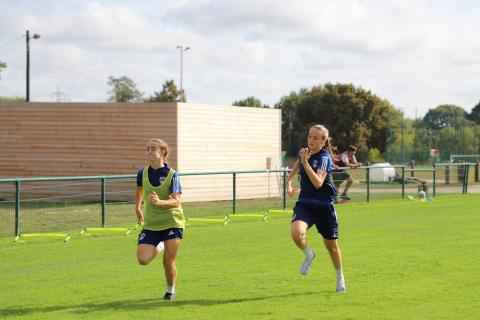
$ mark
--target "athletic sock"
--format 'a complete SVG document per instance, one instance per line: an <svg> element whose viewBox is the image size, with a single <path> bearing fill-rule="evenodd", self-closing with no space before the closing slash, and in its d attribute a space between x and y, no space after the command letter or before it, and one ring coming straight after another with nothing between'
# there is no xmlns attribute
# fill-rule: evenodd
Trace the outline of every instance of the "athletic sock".
<svg viewBox="0 0 480 320"><path fill-rule="evenodd" d="M339 280L343 278L344 278L343 272L343 268L339 268L341 269L336 269L336 272L337 280Z"/></svg>
<svg viewBox="0 0 480 320"><path fill-rule="evenodd" d="M315 255L313 251L310 246L306 246L308 247L302 250L306 256L307 258L311 259Z"/></svg>
<svg viewBox="0 0 480 320"><path fill-rule="evenodd" d="M169 286L168 284L167 287L167 291L165 292L175 294L175 285Z"/></svg>
<svg viewBox="0 0 480 320"><path fill-rule="evenodd" d="M340 269L336 269L336 291L339 292L345 292L346 290L345 281L344 277L343 270L341 267Z"/></svg>

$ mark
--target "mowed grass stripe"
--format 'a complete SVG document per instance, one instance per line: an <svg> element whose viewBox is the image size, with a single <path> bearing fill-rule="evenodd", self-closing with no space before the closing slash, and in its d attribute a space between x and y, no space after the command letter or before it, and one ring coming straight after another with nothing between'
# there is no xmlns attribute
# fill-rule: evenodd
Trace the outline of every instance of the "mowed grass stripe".
<svg viewBox="0 0 480 320"><path fill-rule="evenodd" d="M135 255L137 231L129 235L103 235L87 237L73 236L68 244L57 240L33 239L21 244L12 244L12 238L0 238L0 319L128 319L134 318L155 319L313 319L458 319L475 319L480 297L480 281L478 275L480 232L479 195L461 196L440 196L433 203L403 200L337 206L340 223L340 243L343 253L348 292L342 295L335 294L335 275L328 255L314 227L308 233L309 240L317 255L309 275L303 278L298 272L303 256L290 240L290 214L270 215L268 223L253 219L233 220L227 226L212 223L187 226L178 261L177 302L161 301L165 289L161 258L146 267L137 264ZM258 207L253 212L267 209Z"/></svg>

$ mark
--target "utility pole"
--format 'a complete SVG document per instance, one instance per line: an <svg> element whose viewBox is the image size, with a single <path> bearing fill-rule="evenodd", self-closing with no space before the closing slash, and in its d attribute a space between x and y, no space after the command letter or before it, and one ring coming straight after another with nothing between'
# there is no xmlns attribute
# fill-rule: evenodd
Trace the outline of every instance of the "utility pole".
<svg viewBox="0 0 480 320"><path fill-rule="evenodd" d="M30 37L29 30L26 30L26 102L30 102ZM35 34L31 37L34 39L39 39L41 35Z"/></svg>

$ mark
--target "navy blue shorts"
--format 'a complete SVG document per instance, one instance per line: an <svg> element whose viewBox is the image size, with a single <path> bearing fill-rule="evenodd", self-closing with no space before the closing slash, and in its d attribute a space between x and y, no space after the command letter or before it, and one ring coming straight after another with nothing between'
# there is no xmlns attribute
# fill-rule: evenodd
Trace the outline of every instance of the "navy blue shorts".
<svg viewBox="0 0 480 320"><path fill-rule="evenodd" d="M336 211L332 204L321 205L323 206L300 203L298 200L293 210L292 222L299 220L303 221L307 223L309 228L313 225L315 225L318 231L325 239L329 240L333 240L338 239L338 223Z"/></svg>
<svg viewBox="0 0 480 320"><path fill-rule="evenodd" d="M165 230L157 231L145 229L139 234L138 241L138 245L143 244L151 244L149 245L157 246L160 242L168 240L177 238L182 239L183 237L183 228L170 228Z"/></svg>
<svg viewBox="0 0 480 320"><path fill-rule="evenodd" d="M343 182L345 180L351 177L350 176L345 170L332 170L331 175L332 173L332 178L334 183L338 183L339 184Z"/></svg>

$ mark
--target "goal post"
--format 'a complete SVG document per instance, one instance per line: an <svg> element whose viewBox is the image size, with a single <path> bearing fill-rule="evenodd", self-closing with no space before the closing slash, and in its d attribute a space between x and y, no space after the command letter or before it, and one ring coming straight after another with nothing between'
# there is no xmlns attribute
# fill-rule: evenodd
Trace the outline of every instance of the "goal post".
<svg viewBox="0 0 480 320"><path fill-rule="evenodd" d="M480 161L480 154L467 154L463 155L459 154L454 154L450 155L450 162L456 162L460 161L474 163L478 161Z"/></svg>

